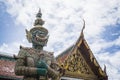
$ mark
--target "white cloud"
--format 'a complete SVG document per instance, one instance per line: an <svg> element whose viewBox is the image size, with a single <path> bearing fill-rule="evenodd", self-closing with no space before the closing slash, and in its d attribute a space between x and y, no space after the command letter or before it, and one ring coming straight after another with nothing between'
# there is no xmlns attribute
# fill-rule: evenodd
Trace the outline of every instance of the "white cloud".
<svg viewBox="0 0 120 80"><path fill-rule="evenodd" d="M119 67L120 65L120 57L119 59L120 55L120 53L119 55L120 51L117 51L117 52L113 54L114 53L109 53L109 52L97 54L95 55L97 59L102 65L100 66L103 66L105 64L107 68L107 72L109 79L110 80L119 80L120 78L119 72L120 74L119 70L120 71Z"/></svg>
<svg viewBox="0 0 120 80"><path fill-rule="evenodd" d="M3 53L1 52L6 53L5 55L10 55L11 54L12 57L14 55L12 54L17 54L19 50L20 45L24 46L28 47L26 46L32 46L29 44L28 43L26 40L24 40L20 42L16 42L10 43L9 44L3 43L0 47L0 52ZM9 53L9 54L8 54L8 53Z"/></svg>
<svg viewBox="0 0 120 80"><path fill-rule="evenodd" d="M120 65L120 63L114 63L120 58L117 56L120 56L117 52L112 55L109 53L97 53L111 46L116 45L120 46L119 44L120 42L119 38L114 41L110 42L108 42L103 39L101 39L101 34L106 28L106 26L113 25L117 24L115 23L120 23L120 15L119 17L120 11L120 0L70 0L49 0L51 1L45 0L7 0L3 0L7 6L7 11L14 19L15 17L15 23L18 24L22 24L24 28L31 29L29 28L33 27L33 23L35 19L35 15L37 12L39 7L40 8L42 9L43 17L43 18L46 22L46 24L44 26L49 30L50 34L48 45L46 48L46 49L51 51L55 51L55 55L58 55L61 51L74 43L78 37L80 33L83 23L82 18L84 18L86 22L85 37L88 41L91 44L89 44L93 52L99 60L102 66L104 63L106 64L108 69L108 74L110 70L111 70L113 74L109 74L111 80L116 78L119 79L120 77L118 67L113 65ZM17 53L19 45L24 43L27 44L23 46L28 46L28 44L27 42L21 42L23 41L20 42L15 42L8 44L4 44L0 47L0 51L4 51L12 53ZM113 57L112 60L114 61L111 61L111 57ZM71 27L70 26L70 25L75 25Z"/></svg>
<svg viewBox="0 0 120 80"><path fill-rule="evenodd" d="M88 41L89 43L91 48L94 53L99 53L99 52L104 50L113 46L120 46L120 35L118 38L112 41L107 41L103 39L99 38L94 38L90 40L90 43L88 38Z"/></svg>

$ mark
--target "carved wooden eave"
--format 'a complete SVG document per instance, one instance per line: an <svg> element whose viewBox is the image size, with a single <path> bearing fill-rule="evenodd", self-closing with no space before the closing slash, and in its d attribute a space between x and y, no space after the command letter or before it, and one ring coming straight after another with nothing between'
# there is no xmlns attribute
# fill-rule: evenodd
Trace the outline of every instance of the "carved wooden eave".
<svg viewBox="0 0 120 80"><path fill-rule="evenodd" d="M87 43L85 39L84 40L84 36L83 31L82 31L79 38L75 44L69 48L64 52L62 53L58 56L56 58L60 65L62 65L62 66L65 70L65 75L63 76L67 77L70 77L83 79L88 80L107 80L107 76L106 72L104 72L101 68L92 52Z"/></svg>

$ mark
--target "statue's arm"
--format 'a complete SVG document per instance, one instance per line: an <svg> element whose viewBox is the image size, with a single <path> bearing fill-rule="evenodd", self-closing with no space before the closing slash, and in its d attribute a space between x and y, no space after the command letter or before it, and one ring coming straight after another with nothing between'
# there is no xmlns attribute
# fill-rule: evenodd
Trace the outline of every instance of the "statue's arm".
<svg viewBox="0 0 120 80"><path fill-rule="evenodd" d="M53 66L54 69L58 71L56 72L59 72L59 75L62 76L64 75L65 71L65 69L60 65L58 63L55 58L53 58L51 66Z"/></svg>
<svg viewBox="0 0 120 80"><path fill-rule="evenodd" d="M20 76L26 75L30 76L33 75L37 75L37 68L33 67L28 67L26 66L25 55L25 51L21 49L19 52L18 57L17 55L18 58L15 65L15 74L18 75L22 75Z"/></svg>

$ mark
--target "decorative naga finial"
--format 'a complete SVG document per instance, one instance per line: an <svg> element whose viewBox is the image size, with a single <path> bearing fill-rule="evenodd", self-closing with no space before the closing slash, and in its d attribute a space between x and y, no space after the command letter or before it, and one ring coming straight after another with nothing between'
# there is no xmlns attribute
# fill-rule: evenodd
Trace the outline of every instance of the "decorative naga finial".
<svg viewBox="0 0 120 80"><path fill-rule="evenodd" d="M104 70L105 74L107 74L106 69L106 65L104 63Z"/></svg>
<svg viewBox="0 0 120 80"><path fill-rule="evenodd" d="M37 14L36 15L36 19L34 23L34 26L40 25L41 27L44 23L45 22L41 19L42 15L40 7L39 10Z"/></svg>

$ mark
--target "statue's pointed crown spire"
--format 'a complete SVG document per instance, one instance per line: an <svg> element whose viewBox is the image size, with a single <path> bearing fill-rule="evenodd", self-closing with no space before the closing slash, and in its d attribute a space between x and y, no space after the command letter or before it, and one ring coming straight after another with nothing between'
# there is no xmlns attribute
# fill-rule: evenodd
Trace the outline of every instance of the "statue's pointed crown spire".
<svg viewBox="0 0 120 80"><path fill-rule="evenodd" d="M44 23L45 22L41 19L42 17L41 9L39 7L39 10L37 14L36 15L36 19L34 23L34 26L40 25L41 27Z"/></svg>
<svg viewBox="0 0 120 80"><path fill-rule="evenodd" d="M39 10L36 16L36 18L41 18L42 16L41 9L39 7Z"/></svg>
<svg viewBox="0 0 120 80"><path fill-rule="evenodd" d="M42 17L41 9L39 7L39 10L37 14L36 13L36 18L34 23L34 27L30 29L30 30L29 32L26 28L26 36L29 42L32 43L32 34L33 34L38 31L43 32L44 36L48 36L44 38L48 39L46 38L50 37L48 35L48 30L42 26L44 23L44 22L41 17ZM42 37L41 39L43 39Z"/></svg>

